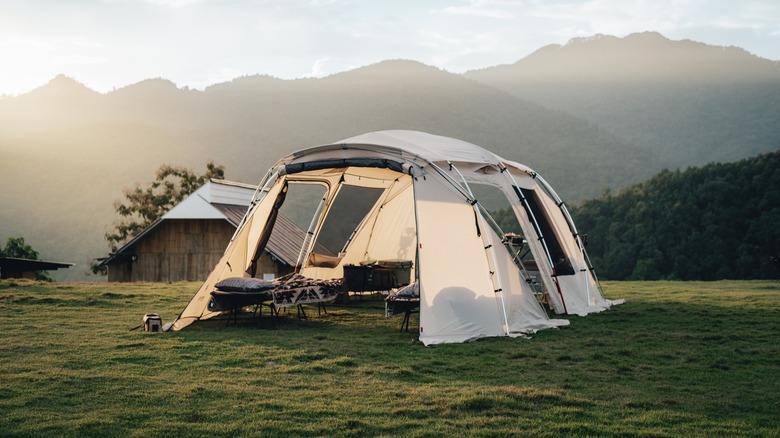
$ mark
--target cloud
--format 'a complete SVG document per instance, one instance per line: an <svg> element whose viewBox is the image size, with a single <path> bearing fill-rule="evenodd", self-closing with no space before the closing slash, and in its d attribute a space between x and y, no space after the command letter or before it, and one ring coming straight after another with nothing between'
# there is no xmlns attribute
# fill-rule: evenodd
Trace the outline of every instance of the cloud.
<svg viewBox="0 0 780 438"><path fill-rule="evenodd" d="M98 56L76 55L63 55L52 58L51 63L56 66L81 65L92 65L103 64L107 63L110 59L104 57Z"/></svg>
<svg viewBox="0 0 780 438"><path fill-rule="evenodd" d="M21 36L13 36L0 40L0 45L7 48L28 49L44 50L51 51L57 49L57 44L49 38L44 38Z"/></svg>
<svg viewBox="0 0 780 438"><path fill-rule="evenodd" d="M201 3L201 0L142 0L147 3L158 5L171 8L178 8L186 6L189 6L194 4Z"/></svg>
<svg viewBox="0 0 780 438"><path fill-rule="evenodd" d="M505 2L486 0L469 0L466 5L460 6L450 6L438 11L432 11L435 13L440 13L450 15L458 15L480 17L491 18L510 19L515 18L515 14L509 11L499 8L501 6L512 5L512 2Z"/></svg>
<svg viewBox="0 0 780 438"><path fill-rule="evenodd" d="M322 77L328 74L324 67L329 59L328 57L324 57L316 60L313 65L310 73L305 77Z"/></svg>

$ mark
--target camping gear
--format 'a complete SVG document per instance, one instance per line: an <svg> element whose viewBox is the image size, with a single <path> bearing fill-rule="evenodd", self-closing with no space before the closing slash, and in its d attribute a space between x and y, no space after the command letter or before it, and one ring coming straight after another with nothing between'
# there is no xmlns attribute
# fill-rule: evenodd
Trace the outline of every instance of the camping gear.
<svg viewBox="0 0 780 438"><path fill-rule="evenodd" d="M320 187L323 193L317 200L295 270L310 279L343 279L347 285L355 275L361 288L376 287L375 274L383 269L398 273L399 267L371 267L371 281L355 267L367 260L408 260L409 281L420 285L420 341L426 345L448 342L462 342L486 336L521 336L541 329L568 325L568 321L549 317L522 276L519 266L500 238L505 234L473 193L472 186L488 186L498 191L517 220L528 248L536 263L546 298L556 313L583 315L604 310L617 303L605 299L574 224L564 204L542 177L526 166L502 158L478 146L460 140L413 131L379 131L296 152L275 163L258 186L254 200L218 264L173 325L177 331L194 322L219 315L206 307L216 283L228 277L255 276L252 260L266 245L281 207L296 187ZM402 280L391 281L391 285L404 282L407 267L404 263ZM320 254L318 247L328 247L330 254Z"/></svg>
<svg viewBox="0 0 780 438"><path fill-rule="evenodd" d="M404 286L410 283L412 262L404 260L384 260L367 264L363 264L357 265L351 264L343 266L345 289L350 292L358 292L371 291L388 292L392 289Z"/></svg>
<svg viewBox="0 0 780 438"><path fill-rule="evenodd" d="M393 288L409 285L411 278L411 269L413 265L413 261L394 259L392 260L381 260L377 262L377 265L383 268L389 269L391 271Z"/></svg>
<svg viewBox="0 0 780 438"><path fill-rule="evenodd" d="M419 283L412 283L390 294L385 300L385 315L387 318L400 313L404 314L399 332L409 332L409 322L411 314L419 311L420 300L419 287Z"/></svg>
<svg viewBox="0 0 780 438"><path fill-rule="evenodd" d="M143 323L144 331L149 332L162 332L162 319L158 314L154 313L146 313L143 318Z"/></svg>

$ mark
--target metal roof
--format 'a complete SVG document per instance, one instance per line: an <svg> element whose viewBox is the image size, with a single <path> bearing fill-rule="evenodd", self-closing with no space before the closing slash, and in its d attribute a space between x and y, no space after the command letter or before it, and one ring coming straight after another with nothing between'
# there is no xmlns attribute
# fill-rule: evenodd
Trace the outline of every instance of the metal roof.
<svg viewBox="0 0 780 438"><path fill-rule="evenodd" d="M215 203L210 205L214 207L225 216L225 217L232 225L236 227L239 225L246 213L248 208L248 203L244 205L239 205L219 204Z"/></svg>
<svg viewBox="0 0 780 438"><path fill-rule="evenodd" d="M161 218L142 231L115 252L99 262L102 267L114 262L122 262L131 256L132 250L136 243L166 220L181 219L224 219L236 228L240 224L247 211L256 187L244 184L220 180L211 180L193 193ZM307 233L286 217L279 215L272 233L266 246L265 250L277 259L291 266L295 266L301 248ZM328 254L328 250L316 244L316 250L321 253ZM221 201L230 203L211 202L209 201Z"/></svg>
<svg viewBox="0 0 780 438"><path fill-rule="evenodd" d="M0 277L5 278L11 273L16 272L23 272L42 271L55 270L63 268L68 268L74 265L73 263L67 263L28 259L7 257L0 257L0 271L2 274Z"/></svg>
<svg viewBox="0 0 780 438"><path fill-rule="evenodd" d="M306 232L296 225L288 218L280 214L277 217L272 233L266 246L265 250L286 263L290 266L295 266L306 236ZM315 243L315 251L324 254L331 253L326 249Z"/></svg>

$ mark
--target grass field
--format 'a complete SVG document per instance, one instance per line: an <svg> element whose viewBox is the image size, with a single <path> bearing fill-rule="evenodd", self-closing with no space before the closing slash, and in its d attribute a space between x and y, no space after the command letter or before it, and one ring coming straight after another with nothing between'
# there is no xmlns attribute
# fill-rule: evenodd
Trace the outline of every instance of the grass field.
<svg viewBox="0 0 780 438"><path fill-rule="evenodd" d="M7 280L0 282L0 436L99 435L170 436L194 435L487 436L527 435L714 436L780 436L780 282L613 282L604 284L608 298L627 298L627 303L600 314L572 318L570 327L543 331L528 339L491 338L469 343L423 347L413 334L399 333L400 317L384 319L381 301L363 301L351 307L329 307L327 315L317 316L316 307L303 322L293 314L226 327L224 321L204 322L177 333L153 334L128 330L139 324L143 313L158 312L169 323L183 308L199 285L191 283L165 284L49 284Z"/></svg>

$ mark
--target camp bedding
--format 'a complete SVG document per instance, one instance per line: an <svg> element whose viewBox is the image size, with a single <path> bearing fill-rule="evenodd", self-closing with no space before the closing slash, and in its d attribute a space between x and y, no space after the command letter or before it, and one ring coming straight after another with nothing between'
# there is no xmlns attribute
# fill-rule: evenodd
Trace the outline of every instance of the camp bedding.
<svg viewBox="0 0 780 438"><path fill-rule="evenodd" d="M404 312L406 317L415 309L419 307L420 303L419 283L412 283L389 295L385 300L385 315L388 317Z"/></svg>
<svg viewBox="0 0 780 438"><path fill-rule="evenodd" d="M272 289L275 287L274 283L268 281L255 278L232 277L222 280L215 284L215 288L220 291L231 292L260 292Z"/></svg>
<svg viewBox="0 0 780 438"><path fill-rule="evenodd" d="M302 304L326 302L334 300L341 290L342 284L342 279L337 279L325 280L309 278L296 273L293 273L275 280L276 287L272 292L274 305L277 307L288 307Z"/></svg>
<svg viewBox="0 0 780 438"><path fill-rule="evenodd" d="M409 322L412 312L419 311L420 303L420 294L419 283L413 283L402 288L388 296L385 300L385 316L390 317L397 314L403 313L404 316L401 325L400 331L409 331Z"/></svg>
<svg viewBox="0 0 780 438"><path fill-rule="evenodd" d="M216 290L211 292L211 299L208 305L209 311L227 311L261 303L270 300L271 296L271 290L276 286L271 282L253 278L232 277L223 280L215 284Z"/></svg>
<svg viewBox="0 0 780 438"><path fill-rule="evenodd" d="M272 299L272 290L260 291L226 291L216 290L211 292L211 299L208 305L208 310L216 312L225 311L243 308L247 306L260 304Z"/></svg>
<svg viewBox="0 0 780 438"><path fill-rule="evenodd" d="M420 297L413 298L411 297L401 297L389 296L385 302L385 316L390 317L397 314L404 313L410 313L419 307L420 303Z"/></svg>
<svg viewBox="0 0 780 438"><path fill-rule="evenodd" d="M232 277L215 284L216 290L211 292L211 300L209 304L209 311L226 311L259 304L270 301L278 308L310 303L316 303L332 301L340 291L342 283L340 279L326 280L313 279L297 274L290 274L270 282L249 278Z"/></svg>

